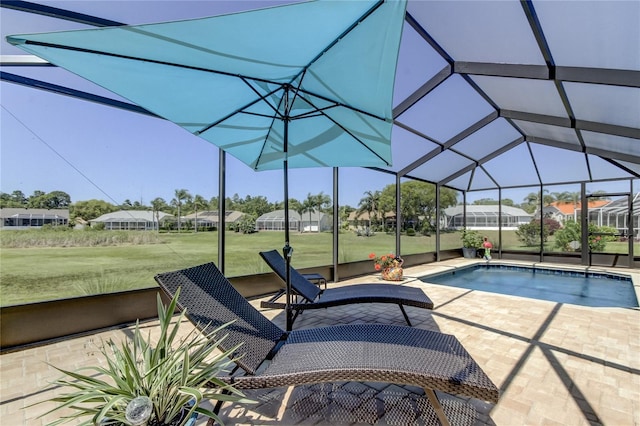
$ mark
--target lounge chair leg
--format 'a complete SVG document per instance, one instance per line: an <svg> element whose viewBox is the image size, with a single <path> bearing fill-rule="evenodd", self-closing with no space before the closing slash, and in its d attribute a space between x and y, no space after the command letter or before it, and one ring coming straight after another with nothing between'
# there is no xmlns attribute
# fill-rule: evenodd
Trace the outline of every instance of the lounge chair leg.
<svg viewBox="0 0 640 426"><path fill-rule="evenodd" d="M438 399L433 390L431 389L424 388L425 394L429 399L439 419L442 426L451 426Z"/></svg>
<svg viewBox="0 0 640 426"><path fill-rule="evenodd" d="M413 326L412 325L406 312L403 305L401 304L399 304L399 306L402 312L406 322L409 326Z"/></svg>

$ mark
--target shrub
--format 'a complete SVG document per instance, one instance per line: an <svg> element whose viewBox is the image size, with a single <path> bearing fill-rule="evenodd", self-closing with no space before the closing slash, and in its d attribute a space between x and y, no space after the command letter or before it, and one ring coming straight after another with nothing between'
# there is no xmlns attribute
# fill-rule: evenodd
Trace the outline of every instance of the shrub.
<svg viewBox="0 0 640 426"><path fill-rule="evenodd" d="M581 227L580 223L573 221L568 221L563 228L556 232L554 248L555 247L563 251L577 251L581 250ZM590 222L589 227L589 250L592 252L599 252L605 250L607 242L611 242L616 241L616 235L597 235L600 234L617 234L617 229L609 227L600 227ZM578 244L574 247L570 244L574 241Z"/></svg>
<svg viewBox="0 0 640 426"><path fill-rule="evenodd" d="M517 238L522 242L524 246L529 247L540 246L540 220L534 220L530 222L531 223L520 225L516 231ZM545 221L543 228L543 242L547 242L548 237L550 233L549 228Z"/></svg>
<svg viewBox="0 0 640 426"><path fill-rule="evenodd" d="M91 229L96 230L102 231L100 230L105 230L105 223L103 222L98 222L93 224L92 224L90 228L87 229Z"/></svg>
<svg viewBox="0 0 640 426"><path fill-rule="evenodd" d="M421 234L425 236L429 236L436 231L435 227L430 224L430 223L425 221L422 225L420 230Z"/></svg>
<svg viewBox="0 0 640 426"><path fill-rule="evenodd" d="M478 231L477 231L464 228L459 231L461 233L462 245L465 248L480 248L482 243L482 238Z"/></svg>
<svg viewBox="0 0 640 426"><path fill-rule="evenodd" d="M571 247L571 242L576 241L579 245L581 241L581 229L580 224L574 221L568 221L563 228L559 230L555 233L555 237L554 248L557 248L562 251L575 251L579 250L579 246L575 249Z"/></svg>
<svg viewBox="0 0 640 426"><path fill-rule="evenodd" d="M549 235L554 235L556 231L562 228L562 225L557 220L550 218L545 218L543 219L544 227L548 229ZM537 223L539 224L539 220Z"/></svg>
<svg viewBox="0 0 640 426"><path fill-rule="evenodd" d="M242 232L244 234L252 233L256 232L256 220L257 220L255 216L249 214L245 214L237 223L237 228L238 232Z"/></svg>
<svg viewBox="0 0 640 426"><path fill-rule="evenodd" d="M614 234L612 235L589 235L589 247L592 252L604 251L608 242L613 242L617 241L617 236L615 235L618 232L616 228L608 227L604 226L600 227L594 224L589 224L589 234Z"/></svg>
<svg viewBox="0 0 640 426"><path fill-rule="evenodd" d="M414 228L407 228L406 231L406 235L409 236L415 236L416 234L416 232Z"/></svg>
<svg viewBox="0 0 640 426"><path fill-rule="evenodd" d="M42 232L59 232L72 231L72 228L62 225L44 224L39 230Z"/></svg>

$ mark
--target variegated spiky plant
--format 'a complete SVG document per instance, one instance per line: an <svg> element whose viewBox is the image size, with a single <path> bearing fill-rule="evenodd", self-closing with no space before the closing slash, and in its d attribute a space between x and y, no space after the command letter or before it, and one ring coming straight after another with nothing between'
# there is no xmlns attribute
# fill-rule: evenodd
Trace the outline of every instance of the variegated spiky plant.
<svg viewBox="0 0 640 426"><path fill-rule="evenodd" d="M216 348L222 337L218 339L228 324L210 331L200 332L195 328L182 339L177 336L186 311L182 311L172 326L172 321L180 291L178 291L168 306L164 305L158 293L157 301L161 335L154 347L150 334L144 337L138 322L132 339L126 339L119 345L110 340L102 344L100 350L106 361L106 367L93 366L80 369L75 372L57 369L66 375L54 383L72 390L50 400L60 404L42 416L64 408L72 409L73 413L60 418L51 425L55 425L86 417L81 425L112 424L130 425L125 415L127 406L135 397L147 396L154 406L148 424L164 425L179 417L185 408L188 412L180 426L184 425L194 412L219 420L217 414L199 405L204 400L244 401L244 395L230 385L216 378L233 363L231 356L237 347L221 354Z"/></svg>

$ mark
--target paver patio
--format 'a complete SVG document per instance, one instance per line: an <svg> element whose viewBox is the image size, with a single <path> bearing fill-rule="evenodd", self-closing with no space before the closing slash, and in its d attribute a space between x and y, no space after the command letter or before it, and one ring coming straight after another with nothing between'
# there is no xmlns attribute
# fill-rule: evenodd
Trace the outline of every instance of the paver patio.
<svg viewBox="0 0 640 426"><path fill-rule="evenodd" d="M414 278L430 273L467 264L469 260L457 259L406 269L404 285L421 286L435 303L432 312L410 307L406 308L414 326L455 335L502 392L500 402L496 405L442 395L444 408L455 406L463 410L462 424L515 425L584 425L589 424L640 425L640 309L592 308L509 296L424 283ZM429 423L430 409L424 406L417 390L391 385L349 383L295 388L288 397L287 404L282 404L286 388L250 394L258 403L250 405L224 405L222 412L227 424L352 424L351 414L364 411L377 418L378 424L397 424L394 414L398 410L424 410L424 415L416 420L416 424ZM35 402L45 400L60 390L47 385L60 374L46 363L69 369L96 363L99 353L97 347L101 339L120 339L131 334L129 327L64 340L56 343L4 354L0 358L0 417L3 425L41 425L54 420L57 416L37 417L52 406L48 403L26 408ZM405 324L400 310L394 305L364 304L304 312L296 321L295 329L356 322ZM265 314L283 327L284 319L281 311L265 310ZM379 280L375 275L331 285L351 284ZM619 273L634 275L637 293L640 276L637 270L617 269ZM153 332L158 324L152 321L143 325ZM205 425L208 419L200 418L197 425ZM333 395L337 402L328 403Z"/></svg>

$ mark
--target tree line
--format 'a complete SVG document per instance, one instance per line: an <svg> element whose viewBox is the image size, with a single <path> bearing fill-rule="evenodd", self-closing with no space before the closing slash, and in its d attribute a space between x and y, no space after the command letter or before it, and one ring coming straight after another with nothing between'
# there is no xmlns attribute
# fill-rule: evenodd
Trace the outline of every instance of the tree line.
<svg viewBox="0 0 640 426"><path fill-rule="evenodd" d="M179 218L186 215L206 211L217 211L219 206L218 197L207 199L199 194L193 195L186 189L175 189L173 198L168 201L161 197L154 198L148 205L127 199L118 205L102 200L94 199L83 201L72 202L70 195L62 191L54 191L47 193L40 191L36 191L30 196L25 195L23 191L17 190L10 193L0 192L0 208L60 209L69 209L71 218L81 218L88 221L105 214L121 210L137 210L169 213ZM284 208L284 202L270 202L265 196L254 196L248 195L242 199L237 193L225 199L225 211L236 210L256 218L266 213ZM331 211L332 205L331 197L322 192L318 194L308 194L306 199L300 201L293 198L289 200L290 209L298 212L301 216L306 213Z"/></svg>
<svg viewBox="0 0 640 426"><path fill-rule="evenodd" d="M88 221L105 214L121 210L143 210L169 213L179 218L192 213L218 210L218 196L207 199L199 194L193 195L186 189L175 189L173 198L168 201L160 197L154 198L149 205L127 199L119 205L96 199L72 202L68 193L61 191L35 191L29 197L19 190L8 193L0 192L0 208L42 208L46 209L69 208L71 219L80 218ZM426 231L432 230L435 224L436 208L435 185L417 181L401 182L401 201L400 208L404 226ZM371 225L385 230L387 213L394 213L396 209L396 184L389 184L381 190L366 190L356 207L345 205L340 207L339 214L342 222L346 223L350 213L356 210L359 215L367 212ZM284 201L270 202L266 197L246 195L243 199L238 194L225 198L225 211L234 210L242 212L254 219L266 213L284 208ZM518 207L531 214L539 208L541 199L545 206L557 201L578 204L580 200L580 192L558 192L550 193L546 191L529 193L520 205L508 198L500 200L503 205ZM309 213L310 221L312 212L321 212L332 213L333 204L330 196L321 192L317 194L310 194L302 201L293 198L289 200L290 209L298 212L302 216ZM441 187L440 198L440 206L441 210L458 204L458 191ZM472 202L477 205L497 205L499 200L484 198Z"/></svg>

